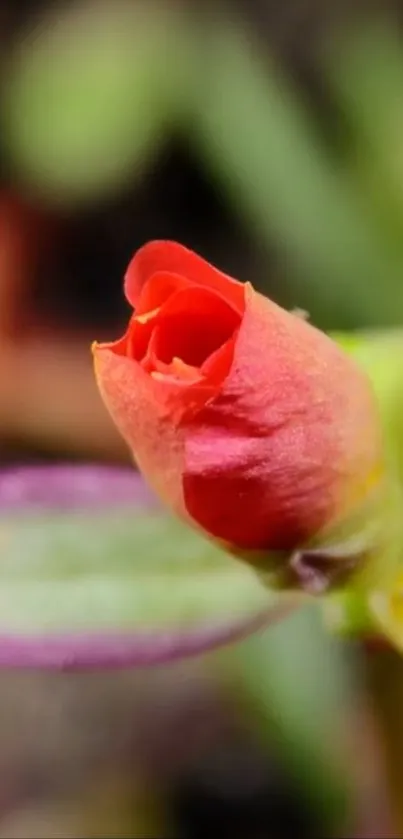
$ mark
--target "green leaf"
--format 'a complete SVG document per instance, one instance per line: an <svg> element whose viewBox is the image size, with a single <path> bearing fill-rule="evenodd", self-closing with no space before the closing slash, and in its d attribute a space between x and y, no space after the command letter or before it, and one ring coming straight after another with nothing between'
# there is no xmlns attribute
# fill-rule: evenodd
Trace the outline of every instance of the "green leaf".
<svg viewBox="0 0 403 839"><path fill-rule="evenodd" d="M351 355L370 378L377 400L384 432L384 443L389 456L389 468L392 474L396 476L401 489L403 488L403 330L399 329L381 330L365 331L354 333L337 333L332 336L340 345L344 351Z"/></svg>
<svg viewBox="0 0 403 839"><path fill-rule="evenodd" d="M174 519L156 512L136 513L132 508L103 510L99 513L72 511L61 513L7 515L0 520L1 559L0 570L0 633L45 633L82 632L187 630L205 623L246 620L279 602L279 597L268 593L250 569Z"/></svg>
<svg viewBox="0 0 403 839"><path fill-rule="evenodd" d="M403 331L398 330L384 330L332 335L342 348L353 357L370 378L377 400L382 424L388 482L390 489L389 503L385 505L385 519L388 523L390 541L385 553L378 558L378 563L383 575L369 591L359 590L353 586L342 592L336 592L322 601L324 620L329 629L346 636L381 637L386 638L398 648L402 648L403 626L401 603L402 579L401 570L403 558L403 433Z"/></svg>
<svg viewBox="0 0 403 839"><path fill-rule="evenodd" d="M324 52L324 66L328 82L334 91L352 134L353 170L358 174L367 199L374 204L373 211L377 216L378 222L389 236L391 249L395 238L395 246L401 249L403 217L403 191L401 137L403 114L403 51L400 37L395 27L385 20L377 19L364 22L339 34L338 38L332 38ZM400 291L400 285L395 291L396 296Z"/></svg>
<svg viewBox="0 0 403 839"><path fill-rule="evenodd" d="M162 10L145 12L116 1L109 7L72 8L49 15L12 53L7 68L7 83L3 99L3 139L18 175L49 197L64 201L92 198L123 183L129 170L140 175L163 139L166 125L176 107L183 69L181 26Z"/></svg>
<svg viewBox="0 0 403 839"><path fill-rule="evenodd" d="M275 64L259 53L259 44L224 19L216 23L209 47L209 62L200 62L199 90L194 99L194 139L214 173L233 200L238 211L246 216L254 233L258 232L269 244L278 242L293 272L293 296L298 305L309 310L313 319L325 327L336 321L344 327L395 324L401 320L403 309L401 253L391 251L390 244L378 227L344 165L334 159L325 147L314 120L290 82Z"/></svg>

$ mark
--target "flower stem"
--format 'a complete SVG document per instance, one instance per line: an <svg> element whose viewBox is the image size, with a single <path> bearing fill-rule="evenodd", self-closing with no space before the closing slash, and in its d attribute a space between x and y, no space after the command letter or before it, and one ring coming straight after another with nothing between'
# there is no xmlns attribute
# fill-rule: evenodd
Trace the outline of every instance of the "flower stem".
<svg viewBox="0 0 403 839"><path fill-rule="evenodd" d="M395 651L386 647L378 650L369 649L365 650L365 660L368 689L381 749L383 753L387 787L392 815L397 837L403 837L403 658Z"/></svg>

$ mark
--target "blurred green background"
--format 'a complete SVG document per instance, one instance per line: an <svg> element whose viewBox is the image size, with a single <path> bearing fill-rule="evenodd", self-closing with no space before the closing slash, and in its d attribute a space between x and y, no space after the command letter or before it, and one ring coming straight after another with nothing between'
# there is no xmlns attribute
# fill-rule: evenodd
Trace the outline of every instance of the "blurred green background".
<svg viewBox="0 0 403 839"><path fill-rule="evenodd" d="M2 0L0 15L0 446L2 464L68 460L127 464L129 456L103 408L93 380L89 343L118 336L129 312L122 295L122 276L133 251L150 238L177 239L239 279L248 280L285 307L306 309L315 325L331 330L401 327L403 321L403 2L291 0L185 1L96 0L55 2L47 0ZM207 836L256 837L392 836L383 768L366 687L366 651L329 638L315 609L308 609L241 644L187 663L143 672L83 676L3 673L0 677L0 837L72 836Z"/></svg>

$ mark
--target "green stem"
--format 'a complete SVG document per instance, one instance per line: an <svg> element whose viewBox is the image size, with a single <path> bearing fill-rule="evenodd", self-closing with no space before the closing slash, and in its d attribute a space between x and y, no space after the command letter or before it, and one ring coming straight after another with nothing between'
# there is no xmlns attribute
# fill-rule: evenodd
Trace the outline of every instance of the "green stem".
<svg viewBox="0 0 403 839"><path fill-rule="evenodd" d="M393 820L396 830L396 836L403 837L403 684L403 657L390 648L376 650L368 650L365 654L366 671L369 694L375 718L375 722L385 765L386 778Z"/></svg>

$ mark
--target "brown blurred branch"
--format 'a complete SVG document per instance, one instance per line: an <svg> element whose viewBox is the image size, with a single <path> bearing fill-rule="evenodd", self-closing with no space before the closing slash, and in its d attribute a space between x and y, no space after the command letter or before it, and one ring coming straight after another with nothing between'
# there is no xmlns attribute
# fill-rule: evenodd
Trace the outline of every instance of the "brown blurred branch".
<svg viewBox="0 0 403 839"><path fill-rule="evenodd" d="M385 770L389 796L396 832L393 836L390 832L389 839L398 839L403 836L403 718L402 714L403 702L403 662L400 654L388 648L376 651L367 650L365 660L369 691Z"/></svg>
<svg viewBox="0 0 403 839"><path fill-rule="evenodd" d="M0 443L5 440L47 450L57 455L63 454L110 460L128 460L128 454L99 398L94 380L90 350L90 338L70 331L64 333L41 325L31 303L33 278L44 256L53 245L57 231L54 224L39 210L13 194L0 193Z"/></svg>
<svg viewBox="0 0 403 839"><path fill-rule="evenodd" d="M32 444L51 451L105 460L129 460L129 454L106 411L98 394L93 373L89 341L79 336L37 332L23 341L3 343L0 371L0 436Z"/></svg>

